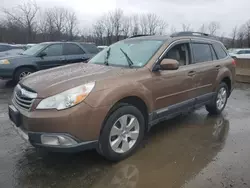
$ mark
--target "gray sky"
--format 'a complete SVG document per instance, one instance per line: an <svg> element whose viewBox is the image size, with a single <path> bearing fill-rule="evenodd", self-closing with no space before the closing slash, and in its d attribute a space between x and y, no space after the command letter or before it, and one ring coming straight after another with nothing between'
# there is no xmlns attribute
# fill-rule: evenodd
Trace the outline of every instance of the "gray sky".
<svg viewBox="0 0 250 188"><path fill-rule="evenodd" d="M38 5L44 8L49 8L55 6L62 6L74 10L77 14L82 26L83 25L90 26L97 18L106 12L120 7L124 12L127 15L135 13L155 13L163 19L169 24L169 30L172 25L177 28L181 28L182 23L190 24L192 28L197 29L204 23L208 23L211 21L218 21L221 25L221 32L225 32L228 36L235 25L240 25L246 22L250 17L249 6L250 8L250 0L36 0ZM14 6L23 2L25 0L1 0L0 6L6 8Z"/></svg>

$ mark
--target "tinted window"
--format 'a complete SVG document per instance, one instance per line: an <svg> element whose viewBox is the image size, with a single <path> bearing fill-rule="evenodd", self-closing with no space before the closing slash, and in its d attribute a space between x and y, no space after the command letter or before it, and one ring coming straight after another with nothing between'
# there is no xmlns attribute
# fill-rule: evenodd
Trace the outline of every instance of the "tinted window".
<svg viewBox="0 0 250 188"><path fill-rule="evenodd" d="M247 54L250 54L250 50L245 50L246 55Z"/></svg>
<svg viewBox="0 0 250 188"><path fill-rule="evenodd" d="M202 62L211 61L213 60L211 51L210 46L209 44L193 43L192 46L193 46L194 60L195 63L198 63Z"/></svg>
<svg viewBox="0 0 250 188"><path fill-rule="evenodd" d="M222 44L216 43L213 44L213 45L216 53L219 59L222 59L226 57L227 55L227 54L221 45Z"/></svg>
<svg viewBox="0 0 250 188"><path fill-rule="evenodd" d="M64 47L64 55L71 55L84 54L84 52L80 47L75 44L65 44Z"/></svg>
<svg viewBox="0 0 250 188"><path fill-rule="evenodd" d="M95 54L99 52L98 48L93 44L81 43L82 47L87 50L88 53L92 53Z"/></svg>
<svg viewBox="0 0 250 188"><path fill-rule="evenodd" d="M63 49L62 44L54 44L52 45L51 45L44 50L44 51L47 55L48 56L61 56L62 54L62 47Z"/></svg>
<svg viewBox="0 0 250 188"><path fill-rule="evenodd" d="M6 45L0 45L0 52L6 51L11 49L10 46Z"/></svg>
<svg viewBox="0 0 250 188"><path fill-rule="evenodd" d="M210 45L212 54L213 60L217 60L217 57L215 53L214 49L212 45Z"/></svg>

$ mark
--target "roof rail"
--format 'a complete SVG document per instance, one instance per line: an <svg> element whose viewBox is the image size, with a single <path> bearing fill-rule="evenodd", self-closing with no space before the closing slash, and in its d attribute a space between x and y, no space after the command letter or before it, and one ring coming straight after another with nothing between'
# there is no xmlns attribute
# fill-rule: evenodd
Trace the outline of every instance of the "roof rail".
<svg viewBox="0 0 250 188"><path fill-rule="evenodd" d="M152 36L150 35L145 35L147 34L143 35L145 34L142 34L138 35L134 35L130 37L127 38L133 38L145 36Z"/></svg>
<svg viewBox="0 0 250 188"><path fill-rule="evenodd" d="M172 34L171 37L187 36L193 36L208 37L212 37L210 35L205 33L199 32L186 31L184 32L177 32Z"/></svg>

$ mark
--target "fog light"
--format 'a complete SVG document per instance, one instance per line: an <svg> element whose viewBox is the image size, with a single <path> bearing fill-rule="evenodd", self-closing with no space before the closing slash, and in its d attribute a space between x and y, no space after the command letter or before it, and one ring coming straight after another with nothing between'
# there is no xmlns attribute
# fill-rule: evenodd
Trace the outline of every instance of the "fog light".
<svg viewBox="0 0 250 188"><path fill-rule="evenodd" d="M41 135L41 140L42 144L46 145L57 146L70 146L76 144L77 144L77 142L71 138L65 135Z"/></svg>

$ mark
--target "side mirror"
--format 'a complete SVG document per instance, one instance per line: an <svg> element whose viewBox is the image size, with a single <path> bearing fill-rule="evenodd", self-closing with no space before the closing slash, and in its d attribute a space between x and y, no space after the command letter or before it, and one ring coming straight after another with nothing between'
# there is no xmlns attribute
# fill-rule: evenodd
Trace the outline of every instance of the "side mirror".
<svg viewBox="0 0 250 188"><path fill-rule="evenodd" d="M38 56L42 58L43 57L47 55L46 52L42 51L44 52L41 52Z"/></svg>
<svg viewBox="0 0 250 188"><path fill-rule="evenodd" d="M177 60L171 59L163 59L160 64L160 70L177 70L179 67L179 62Z"/></svg>

